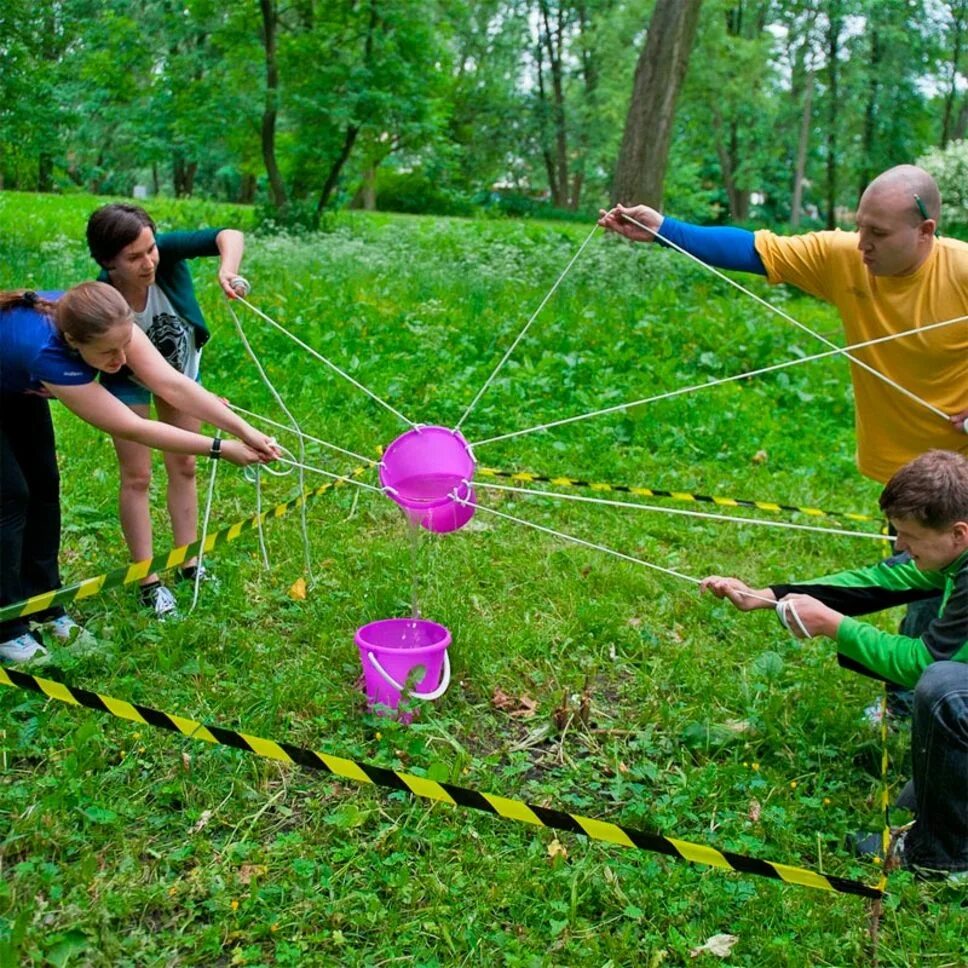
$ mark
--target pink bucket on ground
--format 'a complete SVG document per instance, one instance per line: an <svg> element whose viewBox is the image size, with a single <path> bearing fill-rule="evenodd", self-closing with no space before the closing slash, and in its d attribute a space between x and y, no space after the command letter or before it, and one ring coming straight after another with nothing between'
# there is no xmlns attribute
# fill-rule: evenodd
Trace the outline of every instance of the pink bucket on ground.
<svg viewBox="0 0 968 968"><path fill-rule="evenodd" d="M428 530L441 533L457 530L473 517L476 495L469 483L473 476L475 464L466 441L458 431L436 426L428 426L408 431L397 438L387 447L379 466L379 477L386 494L403 509L411 520Z"/></svg>
<svg viewBox="0 0 968 968"><path fill-rule="evenodd" d="M451 642L451 634L445 626L424 619L394 618L369 623L358 629L355 638L363 668L365 688L368 702L371 707L381 706L396 710L408 678L419 666L425 670L421 679L413 686L409 696L421 700L435 700L445 693L450 681L450 667L447 649ZM409 722L411 716L405 714L403 721Z"/></svg>

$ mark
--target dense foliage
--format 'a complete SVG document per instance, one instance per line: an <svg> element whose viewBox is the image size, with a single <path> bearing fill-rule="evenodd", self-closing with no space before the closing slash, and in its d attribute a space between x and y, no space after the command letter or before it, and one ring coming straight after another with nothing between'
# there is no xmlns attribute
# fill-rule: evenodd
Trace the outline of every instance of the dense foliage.
<svg viewBox="0 0 968 968"><path fill-rule="evenodd" d="M152 0L133 5L115 0L9 0L0 12L0 177L7 188L130 193L137 183L152 192L258 202L292 223L317 224L322 210L347 205L464 214L480 206L514 211L591 210L609 200L637 55L644 42L652 4L639 0L325 0L215 2ZM666 179L666 204L689 218L835 223L873 173L964 137L968 120L964 67L968 1L957 0L706 0L678 108ZM805 185L799 207L793 204L796 181Z"/></svg>

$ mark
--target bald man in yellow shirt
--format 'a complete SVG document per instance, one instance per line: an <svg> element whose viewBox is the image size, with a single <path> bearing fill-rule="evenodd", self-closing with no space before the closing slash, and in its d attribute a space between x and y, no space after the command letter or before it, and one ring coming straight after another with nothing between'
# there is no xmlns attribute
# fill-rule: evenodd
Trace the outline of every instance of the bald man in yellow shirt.
<svg viewBox="0 0 968 968"><path fill-rule="evenodd" d="M699 227L672 219L647 206L617 207L601 214L599 224L634 241L671 243L711 265L765 275L771 283L789 283L835 306L840 314L848 345L918 329L912 334L851 352L877 374L849 362L854 393L857 464L861 473L883 484L918 455L934 449L968 453L968 244L936 235L941 213L941 195L931 174L916 166L902 165L887 170L872 181L861 197L856 217L857 231L822 231L787 237L765 230L754 233L730 227ZM937 617L941 600L932 599L912 605L901 627L902 633L917 638ZM891 710L903 716L910 700L892 695ZM884 375L923 403L902 392L876 375ZM950 325L928 327L951 320Z"/></svg>
<svg viewBox="0 0 968 968"><path fill-rule="evenodd" d="M856 232L824 231L786 237L764 230L753 233L731 228L701 228L666 217L648 206L616 207L601 216L600 225L636 241L652 241L655 232L711 265L763 273L771 283L789 283L837 307L849 345L968 316L968 244L936 235L941 208L940 194L933 178L921 168L903 164L881 174L865 189L858 208ZM852 362L858 468L865 475L884 484L897 469L930 448L968 452L968 318L954 323L854 351L852 355L947 415L945 419Z"/></svg>

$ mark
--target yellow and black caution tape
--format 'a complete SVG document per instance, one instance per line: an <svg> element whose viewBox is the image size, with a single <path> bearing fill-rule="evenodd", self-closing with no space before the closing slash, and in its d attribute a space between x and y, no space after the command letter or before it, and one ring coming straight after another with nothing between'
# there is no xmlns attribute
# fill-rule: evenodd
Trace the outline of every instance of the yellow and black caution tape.
<svg viewBox="0 0 968 968"><path fill-rule="evenodd" d="M559 487L585 488L598 492L616 492L654 498L666 498L681 501L710 504L726 507L752 508L777 513L784 511L801 513L815 517L822 516L856 521L873 522L881 520L870 515L821 509L769 501L755 500L700 494L624 484L593 482L565 476L549 476L527 471L509 471L480 466L475 472L483 477L503 478L524 484L533 483L550 484Z"/></svg>
<svg viewBox="0 0 968 968"><path fill-rule="evenodd" d="M211 724L207 725L179 716L0 666L0 684L35 692L51 699L104 712L115 717L180 733L191 739L232 747L263 757L330 773L346 780L406 792L420 798L491 813L512 821L571 832L594 840L684 859L690 862L768 878L813 889L877 899L884 895L885 879L876 886L743 855L642 830L397 771L235 731Z"/></svg>
<svg viewBox="0 0 968 968"><path fill-rule="evenodd" d="M268 520L281 517L305 503L309 503L341 484L339 479L305 491L297 497L207 536L203 550L201 540L171 550L151 558L119 567L113 570L0 608L0 621L31 615L55 606L65 605L78 600L91 597L109 589L139 581L153 572L170 570L197 555L201 549L206 553L223 544L233 541L243 534L253 530ZM349 476L357 477L366 472L364 467L356 467Z"/></svg>

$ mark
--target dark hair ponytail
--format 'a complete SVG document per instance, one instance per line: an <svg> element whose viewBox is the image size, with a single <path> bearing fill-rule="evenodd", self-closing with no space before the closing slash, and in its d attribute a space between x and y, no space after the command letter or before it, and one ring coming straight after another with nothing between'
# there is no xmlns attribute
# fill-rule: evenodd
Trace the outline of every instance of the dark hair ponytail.
<svg viewBox="0 0 968 968"><path fill-rule="evenodd" d="M22 290L0 291L0 311L16 308L26 308L33 309L46 315L53 315L55 303L45 299L32 290Z"/></svg>

